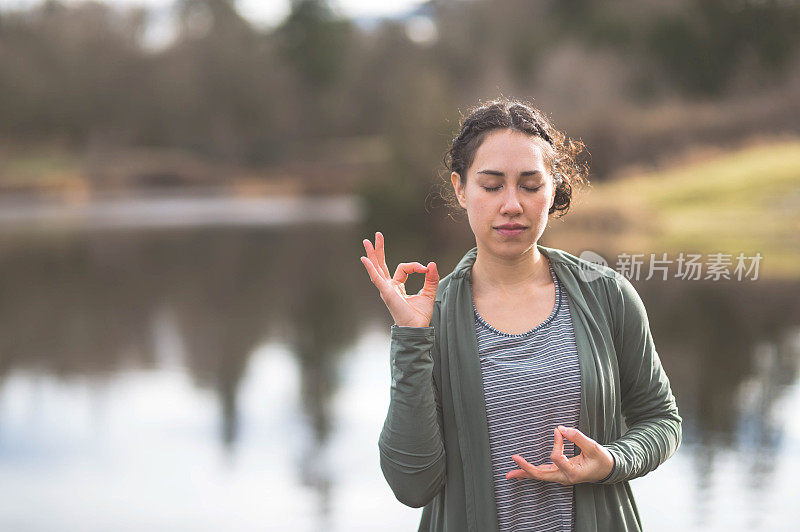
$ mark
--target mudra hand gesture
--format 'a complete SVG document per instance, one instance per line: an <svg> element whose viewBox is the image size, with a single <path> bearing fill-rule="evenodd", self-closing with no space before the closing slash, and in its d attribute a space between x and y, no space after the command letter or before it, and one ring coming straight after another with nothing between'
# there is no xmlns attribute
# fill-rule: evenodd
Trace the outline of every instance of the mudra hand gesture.
<svg viewBox="0 0 800 532"><path fill-rule="evenodd" d="M551 456L552 463L535 466L531 464L519 455L513 455L512 459L521 468L510 471L506 475L506 479L516 479L531 478L539 480L556 482L563 485L569 485L584 482L592 482L603 479L610 473L613 467L613 458L609 451L596 441L588 437L577 429L560 426L554 429L554 444ZM581 453L569 459L565 456L563 450L563 437L574 443L581 449Z"/></svg>
<svg viewBox="0 0 800 532"><path fill-rule="evenodd" d="M393 277L390 276L385 259L383 234L377 232L375 238L375 247L367 238L363 242L367 257L360 257L372 281L379 291L381 297L398 326L421 327L429 327L432 316L434 303L439 280L439 276L435 263L431 262L425 267L420 262L399 263ZM404 284L411 273L425 273L425 284L418 294L409 296L406 292Z"/></svg>

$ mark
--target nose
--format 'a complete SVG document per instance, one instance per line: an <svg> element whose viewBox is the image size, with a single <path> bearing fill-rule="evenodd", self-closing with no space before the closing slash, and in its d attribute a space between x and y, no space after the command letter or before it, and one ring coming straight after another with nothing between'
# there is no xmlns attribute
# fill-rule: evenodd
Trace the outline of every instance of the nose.
<svg viewBox="0 0 800 532"><path fill-rule="evenodd" d="M522 213L522 207L518 199L518 192L515 187L507 187L500 213L506 215L518 215Z"/></svg>

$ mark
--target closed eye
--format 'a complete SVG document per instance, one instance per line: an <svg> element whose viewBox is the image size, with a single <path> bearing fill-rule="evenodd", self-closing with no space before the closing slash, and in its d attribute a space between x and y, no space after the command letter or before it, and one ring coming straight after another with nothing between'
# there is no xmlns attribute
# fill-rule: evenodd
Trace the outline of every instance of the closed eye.
<svg viewBox="0 0 800 532"><path fill-rule="evenodd" d="M533 188L529 187L522 187L525 191L535 192L541 189L542 185ZM501 184L500 186L492 187L481 187L483 188L487 191L491 192L499 190L501 188Z"/></svg>

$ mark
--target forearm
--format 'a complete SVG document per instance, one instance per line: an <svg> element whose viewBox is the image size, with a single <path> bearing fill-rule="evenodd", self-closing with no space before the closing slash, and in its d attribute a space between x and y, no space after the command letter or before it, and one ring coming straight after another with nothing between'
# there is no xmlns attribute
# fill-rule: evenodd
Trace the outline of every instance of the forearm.
<svg viewBox="0 0 800 532"><path fill-rule="evenodd" d="M612 453L615 463L610 476L602 483L612 483L626 481L649 473L674 454L679 446L682 438L681 419L671 387L656 350L643 302L628 280L622 278L618 284L619 292L618 306L615 315L615 348L619 366L619 379L618 383L622 412L629 430L618 439L604 446Z"/></svg>
<svg viewBox="0 0 800 532"><path fill-rule="evenodd" d="M611 452L614 459L614 465L610 475L600 483L607 484L628 481L651 472L675 453L680 444L682 436L680 416L675 412L665 417L637 422L623 436L611 443L603 446Z"/></svg>
<svg viewBox="0 0 800 532"><path fill-rule="evenodd" d="M434 327L418 328L393 326L391 333L391 373L392 379L389 410L379 439L380 461L383 474L398 499L406 505L420 508L439 492L444 484L446 463L433 382L433 361L431 353L434 342Z"/></svg>

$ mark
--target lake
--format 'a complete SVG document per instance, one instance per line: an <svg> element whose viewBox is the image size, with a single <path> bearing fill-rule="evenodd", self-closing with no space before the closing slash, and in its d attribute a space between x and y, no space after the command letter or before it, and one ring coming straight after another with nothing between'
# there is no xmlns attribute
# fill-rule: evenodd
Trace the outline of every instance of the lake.
<svg viewBox="0 0 800 532"><path fill-rule="evenodd" d="M295 531L416 530L420 512L396 502L379 469L377 441L389 400L388 331L392 321L361 265L362 240L381 228L363 227L352 199L325 201L171 198L167 199L110 200L89 205L0 205L0 501L0 530L291 530ZM796 484L800 469L800 281L744 280L740 281L642 281L635 283L648 309L653 334L684 420L684 442L674 457L632 485L646 530L791 530L800 522ZM437 261L442 275L450 272L467 248L443 250ZM391 255L392 233L386 231L390 269L402 258Z"/></svg>

